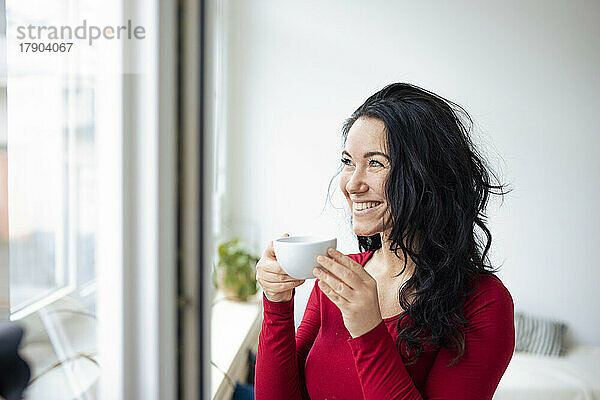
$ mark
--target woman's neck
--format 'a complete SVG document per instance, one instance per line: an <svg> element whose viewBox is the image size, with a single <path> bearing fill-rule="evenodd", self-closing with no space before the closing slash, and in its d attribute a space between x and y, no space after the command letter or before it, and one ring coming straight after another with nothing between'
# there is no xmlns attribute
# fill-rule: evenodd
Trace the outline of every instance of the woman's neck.
<svg viewBox="0 0 600 400"><path fill-rule="evenodd" d="M411 277L414 270L414 264L408 255L408 262L404 271L403 272L404 264L404 256L400 248L397 255L392 251L390 249L391 242L385 239L389 235L385 234L381 234L381 239L382 247L375 252L372 257L374 263L372 272L380 277L391 278L402 272L402 280L405 281Z"/></svg>

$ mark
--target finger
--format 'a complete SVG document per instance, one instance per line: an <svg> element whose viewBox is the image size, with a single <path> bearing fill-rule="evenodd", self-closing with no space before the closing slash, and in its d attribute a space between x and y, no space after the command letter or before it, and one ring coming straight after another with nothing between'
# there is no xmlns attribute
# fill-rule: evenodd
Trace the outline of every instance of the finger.
<svg viewBox="0 0 600 400"><path fill-rule="evenodd" d="M261 265L261 270L268 272L270 272L276 274L286 274L286 273L282 268L280 264L275 260L273 259L266 258L262 260Z"/></svg>
<svg viewBox="0 0 600 400"><path fill-rule="evenodd" d="M361 278L364 278L367 273L362 266L351 258L345 255L337 250L333 248L328 248L328 255L334 259L334 260L350 269L357 275Z"/></svg>
<svg viewBox="0 0 600 400"><path fill-rule="evenodd" d="M335 291L325 282L319 279L318 282L319 287L324 294L340 309L345 307L350 303L346 299Z"/></svg>
<svg viewBox="0 0 600 400"><path fill-rule="evenodd" d="M317 267L313 269L313 273L320 281L324 281L335 293L343 297L347 300L352 299L354 290L336 277L327 271L321 268Z"/></svg>
<svg viewBox="0 0 600 400"><path fill-rule="evenodd" d="M269 282L295 282L302 281L302 282L305 280L296 279L286 274L273 273L268 271L264 271L261 275L261 279L262 279Z"/></svg>
<svg viewBox="0 0 600 400"><path fill-rule="evenodd" d="M275 257L273 245L273 241L270 241L265 249L263 253L263 257L268 258L275 259Z"/></svg>
<svg viewBox="0 0 600 400"><path fill-rule="evenodd" d="M277 292L281 292L292 289L296 287L301 285L303 282L297 283L299 282L292 282L276 283L266 282L260 281L262 287L268 291Z"/></svg>
<svg viewBox="0 0 600 400"><path fill-rule="evenodd" d="M317 262L325 269L332 274L341 281L353 289L357 289L361 286L362 280L353 270L331 258L319 255L317 258Z"/></svg>
<svg viewBox="0 0 600 400"><path fill-rule="evenodd" d="M270 241L265 249L264 253L263 251L263 256L274 259L276 259L275 253L274 252L273 241ZM285 233L281 236L283 237L287 237L291 236L287 233Z"/></svg>

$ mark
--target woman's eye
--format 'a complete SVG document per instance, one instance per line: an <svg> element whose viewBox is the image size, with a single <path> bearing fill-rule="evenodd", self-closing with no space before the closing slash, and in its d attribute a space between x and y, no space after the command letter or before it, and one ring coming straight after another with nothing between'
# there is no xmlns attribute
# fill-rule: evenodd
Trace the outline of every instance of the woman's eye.
<svg viewBox="0 0 600 400"><path fill-rule="evenodd" d="M374 160L370 160L369 164L371 165L369 166L378 167L383 167L383 164L378 161Z"/></svg>
<svg viewBox="0 0 600 400"><path fill-rule="evenodd" d="M346 158L342 158L341 161L341 163L346 165L351 166L352 164L351 160L350 160Z"/></svg>

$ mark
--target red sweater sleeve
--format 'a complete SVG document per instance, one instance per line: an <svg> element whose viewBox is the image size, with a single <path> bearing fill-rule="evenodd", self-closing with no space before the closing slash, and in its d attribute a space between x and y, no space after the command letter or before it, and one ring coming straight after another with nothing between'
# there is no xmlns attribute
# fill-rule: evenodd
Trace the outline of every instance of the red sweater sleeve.
<svg viewBox="0 0 600 400"><path fill-rule="evenodd" d="M307 303L303 319L295 335L294 332L294 301L295 291L290 301L278 303L269 301L263 294L264 317L260 334L257 354L255 374L255 398L259 400L280 399L298 399L309 400L304 378L304 367L308 353L320 328L320 305L315 283Z"/></svg>
<svg viewBox="0 0 600 400"><path fill-rule="evenodd" d="M464 308L465 317L469 322L469 327L464 330L465 340L465 352L458 362L450 367L446 365L456 356L456 352L442 348L438 353L428 375L422 393L417 390L406 369L392 337L383 322L362 336L348 339L362 386L364 398L368 400L381 399L472 400L491 399L498 384L512 357L514 346L514 305L511 295L501 282L495 277L487 277L481 280L481 287L477 294L467 301Z"/></svg>

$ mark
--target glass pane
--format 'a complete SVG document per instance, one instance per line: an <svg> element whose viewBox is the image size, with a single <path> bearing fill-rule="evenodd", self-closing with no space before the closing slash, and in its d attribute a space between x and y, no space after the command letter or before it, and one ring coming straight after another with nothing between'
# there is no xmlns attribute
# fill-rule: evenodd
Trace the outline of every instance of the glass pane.
<svg viewBox="0 0 600 400"><path fill-rule="evenodd" d="M19 27L75 27L95 24L94 18L106 18L106 10L114 10L116 2L100 2L84 0L6 0L7 74L4 92L0 90L0 110L6 104L2 121L6 123L4 131L0 129L0 241L5 238L6 246L0 246L0 257L7 256L9 267L10 317L24 326L26 333L21 352L32 367L32 380L26 392L26 398L34 399L95 398L101 368L97 360L96 253L98 202L97 137L106 132L107 110L120 101L119 83L122 78L121 74L101 74L90 64L96 64L100 53L98 43L90 45L84 40L54 40L55 43L73 42L71 53L46 52L42 54L22 51L21 43L54 43L49 39L18 38ZM103 60L110 65L115 60ZM39 36L35 28L32 36Z"/></svg>
<svg viewBox="0 0 600 400"><path fill-rule="evenodd" d="M9 84L8 93L8 196L11 313L15 313L55 293L64 294L94 281L95 272L94 261L96 204L95 199L96 176L95 143L95 91L96 81L93 73L79 73L86 58L73 55L68 57L60 54L23 54L20 45L29 42L14 37L21 27L38 26L66 26L87 8L85 2L65 1L9 1L7 9L8 33L9 37L8 58ZM31 62L33 57L42 58L43 62Z"/></svg>
<svg viewBox="0 0 600 400"><path fill-rule="evenodd" d="M8 122L8 180L10 281L11 309L13 313L59 289L64 288L70 283L67 265L66 208L69 197L67 181L68 173L68 151L69 131L64 117L67 113L64 102L56 100L63 99L66 83L64 77L33 73L25 73L13 76L11 72L16 70L9 57ZM35 117L31 114L35 109Z"/></svg>

